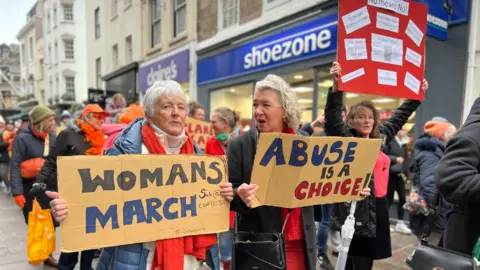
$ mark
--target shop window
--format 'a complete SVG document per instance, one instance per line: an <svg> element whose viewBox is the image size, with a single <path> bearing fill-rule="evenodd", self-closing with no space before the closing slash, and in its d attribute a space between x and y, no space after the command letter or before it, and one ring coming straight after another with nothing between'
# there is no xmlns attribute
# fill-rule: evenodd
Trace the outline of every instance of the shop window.
<svg viewBox="0 0 480 270"><path fill-rule="evenodd" d="M295 72L281 76L285 81L289 83L291 87L297 96L299 105L303 112L302 114L301 123L304 124L308 122L312 121L313 95L314 88L313 87L313 71L309 69L310 70L306 70Z"/></svg>
<svg viewBox="0 0 480 270"><path fill-rule="evenodd" d="M189 82L187 81L183 82L179 82L183 90L187 100L188 101L190 100L189 91Z"/></svg>
<svg viewBox="0 0 480 270"><path fill-rule="evenodd" d="M210 92L210 116L216 108L223 107L227 107L231 109L240 113L241 121L243 127L247 126L247 125L251 126L253 102L253 86L250 82L246 84L238 85L216 90Z"/></svg>

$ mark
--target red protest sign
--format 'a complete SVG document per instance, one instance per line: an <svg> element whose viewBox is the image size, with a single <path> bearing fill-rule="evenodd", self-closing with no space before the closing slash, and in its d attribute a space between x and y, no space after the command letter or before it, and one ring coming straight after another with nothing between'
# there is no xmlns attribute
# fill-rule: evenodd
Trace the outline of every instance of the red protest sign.
<svg viewBox="0 0 480 270"><path fill-rule="evenodd" d="M340 0L338 35L338 61L342 67L342 75L339 81L339 89L345 91L422 100L424 99L423 92L421 86L424 76L426 29L428 6L407 0Z"/></svg>

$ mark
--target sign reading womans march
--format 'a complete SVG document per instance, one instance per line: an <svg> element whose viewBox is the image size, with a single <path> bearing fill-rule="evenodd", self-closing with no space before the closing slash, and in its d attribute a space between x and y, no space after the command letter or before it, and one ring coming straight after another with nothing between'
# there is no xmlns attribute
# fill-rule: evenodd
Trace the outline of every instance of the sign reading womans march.
<svg viewBox="0 0 480 270"><path fill-rule="evenodd" d="M330 203L343 202L364 199L360 194L363 188L367 186L371 179L373 170L381 144L380 140L370 139L334 137L308 137L277 133L261 134L252 172L251 183L259 186L256 196L256 201L253 207L264 205L292 208Z"/></svg>
<svg viewBox="0 0 480 270"><path fill-rule="evenodd" d="M220 194L220 184L228 182L225 157L197 155L124 155L115 157L109 156L93 156L60 157L58 161L59 197L67 201L69 209L68 217L61 223L61 251L69 252L181 237L227 231L229 224L229 204Z"/></svg>

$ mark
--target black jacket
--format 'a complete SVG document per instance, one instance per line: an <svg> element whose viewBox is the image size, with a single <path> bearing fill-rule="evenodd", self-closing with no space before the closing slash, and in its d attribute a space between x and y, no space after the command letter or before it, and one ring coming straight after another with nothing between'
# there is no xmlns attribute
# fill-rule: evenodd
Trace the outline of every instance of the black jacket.
<svg viewBox="0 0 480 270"><path fill-rule="evenodd" d="M402 174L408 175L409 161L407 145L406 144L402 145L399 144L396 139L393 139L385 148L385 154L387 154L390 160L390 176L394 175L396 176ZM402 157L405 161L401 164L397 163L397 157Z"/></svg>
<svg viewBox="0 0 480 270"><path fill-rule="evenodd" d="M450 141L447 145L445 153L438 165L435 176L436 183L439 191L447 201L455 204L453 212L449 218L446 229L444 241L445 247L463 253L471 254L476 241L480 235L480 216L479 212L480 206L480 98L477 98L473 105L464 125Z"/></svg>
<svg viewBox="0 0 480 270"><path fill-rule="evenodd" d="M29 125L19 132L15 138L12 151L12 157L10 165L10 176L11 181L12 195L23 195L29 192L29 190L23 190L23 186L22 181L24 180L21 175L21 163L30 159L36 158L43 157L45 145L45 140L35 137L33 133L30 125ZM52 147L55 141L56 137L54 133L50 133L49 138L50 154L52 151ZM29 181L34 179L28 179Z"/></svg>
<svg viewBox="0 0 480 270"><path fill-rule="evenodd" d="M84 155L85 151L89 149L90 145L85 142L85 135L75 123L73 118L68 124L66 129L59 134L50 154L46 159L46 161L40 172L36 178L36 183L43 183L47 185L47 189L53 191L58 191L57 174L57 157L62 156Z"/></svg>
<svg viewBox="0 0 480 270"><path fill-rule="evenodd" d="M251 180L251 176L257 143L257 133L255 128L248 131L234 140L229 144L227 153L228 161L229 181L232 183L235 191L243 182L249 184ZM259 232L273 232L277 233L281 232L283 223L282 212L282 208L267 206L263 206L251 209L247 207L238 195L235 195L231 205L231 210L238 213L239 217L237 221L238 231ZM316 243L314 219L313 207L301 207L302 221L305 241L306 261L307 269L311 270L315 270L316 254Z"/></svg>
<svg viewBox="0 0 480 270"><path fill-rule="evenodd" d="M10 159L8 151L9 143L5 143L2 138L3 138L3 133L4 132L0 133L0 163L7 163L7 165L10 161Z"/></svg>
<svg viewBox="0 0 480 270"><path fill-rule="evenodd" d="M325 110L325 131L328 136L349 137L359 137L355 129L350 128L342 119L343 92L338 91L333 93L329 90ZM374 187L374 176L369 185L372 194L367 198L357 203L355 215L356 226L355 231L355 235L370 237L375 237L376 233L376 207ZM381 136L383 137L383 142L382 147L390 143L408 120L410 116L417 108L421 103L418 101L406 100L393 114L390 118L382 123L379 127ZM344 203L334 204L332 215L332 222L335 227L342 226L349 212L348 206Z"/></svg>

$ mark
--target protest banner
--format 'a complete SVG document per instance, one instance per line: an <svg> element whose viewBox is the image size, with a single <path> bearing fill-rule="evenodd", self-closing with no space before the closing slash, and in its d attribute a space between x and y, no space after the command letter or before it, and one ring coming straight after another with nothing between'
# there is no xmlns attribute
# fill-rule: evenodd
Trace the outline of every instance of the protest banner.
<svg viewBox="0 0 480 270"><path fill-rule="evenodd" d="M205 146L207 141L211 136L215 136L214 130L213 129L210 123L198 120L191 118L187 118L186 125L187 125L187 129L193 140L201 149L205 149Z"/></svg>
<svg viewBox="0 0 480 270"><path fill-rule="evenodd" d="M287 208L294 208L329 203L344 202L354 200L362 200L360 193L369 183L381 144L381 140L375 139L365 139L349 137L308 137L277 133L261 133L252 173L251 183L259 186L253 207L265 205Z"/></svg>
<svg viewBox="0 0 480 270"><path fill-rule="evenodd" d="M339 80L339 90L344 91L405 98L423 100L424 96L421 86L424 76L426 35L428 6L408 0L340 0L339 13L338 42L337 58L342 67L342 74Z"/></svg>
<svg viewBox="0 0 480 270"><path fill-rule="evenodd" d="M229 204L220 194L220 184L228 182L225 156L184 155L123 155L119 156L90 156L58 157L58 181L60 198L66 200L69 208L68 217L61 223L61 251L70 252L136 243L148 242L185 236L214 233L227 231L229 227Z"/></svg>

